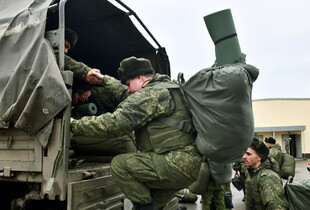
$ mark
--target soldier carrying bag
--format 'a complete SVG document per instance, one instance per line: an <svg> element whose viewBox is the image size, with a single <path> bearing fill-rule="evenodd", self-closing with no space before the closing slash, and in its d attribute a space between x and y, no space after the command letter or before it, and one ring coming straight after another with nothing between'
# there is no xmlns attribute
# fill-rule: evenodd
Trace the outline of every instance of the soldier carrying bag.
<svg viewBox="0 0 310 210"><path fill-rule="evenodd" d="M194 129L189 125L183 122L173 122L167 118L163 119L167 125L176 127L187 133L192 133L192 130L196 130L197 135L195 141L197 148L206 161L210 170L211 176L216 185L220 185L230 182L232 174L232 163L240 159L252 142L254 127L254 123L252 105L252 84L257 78L259 73L259 69L245 63L245 55L241 53L236 31L233 22L231 11L228 9L204 17L205 22L215 46L216 56L216 63L214 67L203 69L197 72L186 83L181 72L178 76L178 84L174 87L165 87L168 88L181 88L185 96L186 101L193 120Z"/></svg>

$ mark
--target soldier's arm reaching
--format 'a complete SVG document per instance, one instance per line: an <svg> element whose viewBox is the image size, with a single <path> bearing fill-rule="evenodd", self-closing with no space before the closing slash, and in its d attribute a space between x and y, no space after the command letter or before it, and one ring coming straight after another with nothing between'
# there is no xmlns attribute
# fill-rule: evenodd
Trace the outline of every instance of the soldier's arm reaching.
<svg viewBox="0 0 310 210"><path fill-rule="evenodd" d="M88 117L84 117L79 120L74 120L71 124L71 128L72 132L76 135L91 136L114 137L118 136L122 136L133 131L138 128L143 126L155 118L162 115L168 115L173 112L175 105L173 100L168 89L162 88L148 88L136 92L132 94L119 104L118 108L112 113L106 113L102 115L98 116Z"/></svg>

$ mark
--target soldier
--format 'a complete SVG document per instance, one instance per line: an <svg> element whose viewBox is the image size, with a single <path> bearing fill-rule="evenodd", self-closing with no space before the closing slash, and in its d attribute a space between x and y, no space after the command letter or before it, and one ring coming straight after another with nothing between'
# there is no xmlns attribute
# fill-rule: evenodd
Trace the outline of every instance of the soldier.
<svg viewBox="0 0 310 210"><path fill-rule="evenodd" d="M246 168L244 164L244 159L242 158L237 162L233 163L233 168L236 172L236 174L239 174L241 180L243 184L243 185L245 184L246 174ZM242 199L243 203L245 200L245 196L246 190L245 192L245 187L244 185L243 188L243 193L244 197Z"/></svg>
<svg viewBox="0 0 310 210"><path fill-rule="evenodd" d="M285 150L287 154L289 154L290 142L287 140L283 141L285 142Z"/></svg>
<svg viewBox="0 0 310 210"><path fill-rule="evenodd" d="M69 56L65 54L65 70L69 70L73 72L74 74L74 90L77 91L77 87L79 87L82 85L79 85L85 81L86 82L84 85L88 83L89 84L93 85L99 83L99 80L91 73L96 72L100 72L100 70L98 69L88 67L87 65L81 62L79 62L73 59ZM64 50L66 54L72 49L74 48L78 40L78 35L72 30L66 27L65 32L65 37ZM90 92L86 92L80 96L79 92L75 92L73 96L73 104L77 104L79 100L84 100L85 102L90 95Z"/></svg>
<svg viewBox="0 0 310 210"><path fill-rule="evenodd" d="M257 209L257 210L264 209L286 209L288 207L283 188L281 179L278 174L279 170L276 161L268 156L269 150L262 140L254 138L252 143L243 157L248 172L246 178L246 210Z"/></svg>
<svg viewBox="0 0 310 210"><path fill-rule="evenodd" d="M73 105L78 105L79 101L86 102L91 102L95 104L97 108L97 115L108 111L112 112L117 105L115 99L115 97L108 92L101 86L94 86L99 83L99 81L96 76L92 75L93 72L101 72L97 69L92 69L82 62L78 62L65 54L65 70L70 70L74 73L73 98ZM132 133L118 138L101 138L98 136L91 138L83 136L76 136L71 139L71 145L76 154L81 155L95 155L99 153L107 155L113 155L121 153L135 152L136 148L134 142L134 137ZM65 47L64 49L65 53L74 48L78 39L78 35L72 30L66 27L65 32ZM77 110L73 108L71 115L77 118L81 118L83 115Z"/></svg>
<svg viewBox="0 0 310 210"><path fill-rule="evenodd" d="M111 165L111 169L113 178L123 192L132 202L136 209L147 209L162 208L172 197L177 191L187 187L194 181L199 171L202 159L197 150L194 143L194 136L179 129L165 124L167 119L178 121L182 120L185 124L192 125L191 118L183 100L183 95L179 89L169 89L159 86L172 83L167 75L154 74L154 70L149 60L142 58L130 57L121 62L118 71L121 82L107 75L103 75L95 73L102 81L103 86L112 93L120 103L117 108L113 113L107 113L99 116L85 117L79 120L73 120L71 124L71 130L76 135L112 137L120 136L135 131L137 148L140 152L134 153L120 154L113 158Z"/></svg>
<svg viewBox="0 0 310 210"><path fill-rule="evenodd" d="M282 157L283 159L281 147L279 144L276 144L276 140L272 137L266 137L265 140L265 142L267 146L268 147L270 152L269 151L269 156L273 158L277 161L279 168L281 168L282 162Z"/></svg>
<svg viewBox="0 0 310 210"><path fill-rule="evenodd" d="M202 210L221 209L226 209L224 196L224 192L223 185L217 185L211 180L207 190L205 194L203 194L201 198L202 202ZM213 206L211 205L212 203L213 201Z"/></svg>

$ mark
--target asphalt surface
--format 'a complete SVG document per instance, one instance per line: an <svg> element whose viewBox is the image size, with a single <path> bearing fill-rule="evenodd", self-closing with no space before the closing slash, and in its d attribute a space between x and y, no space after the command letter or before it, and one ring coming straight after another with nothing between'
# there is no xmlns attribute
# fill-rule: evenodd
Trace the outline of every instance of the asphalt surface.
<svg viewBox="0 0 310 210"><path fill-rule="evenodd" d="M308 172L307 168L308 164L307 164L309 160L307 159L296 159L296 170L294 180L309 179L310 179L310 172ZM232 184L231 187L231 188L233 196L233 200L234 208L232 209L239 210L244 210L245 208L245 204L242 200L243 196L243 192L242 191L238 191ZM200 202L201 197L199 196L198 195L198 199L195 204L183 203L182 204L187 207L187 210L201 210L202 208Z"/></svg>

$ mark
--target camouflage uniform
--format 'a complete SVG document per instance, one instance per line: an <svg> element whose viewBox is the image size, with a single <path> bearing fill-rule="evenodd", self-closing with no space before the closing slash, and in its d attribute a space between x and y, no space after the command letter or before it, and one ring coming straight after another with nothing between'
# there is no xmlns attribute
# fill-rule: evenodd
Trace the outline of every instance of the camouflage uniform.
<svg viewBox="0 0 310 210"><path fill-rule="evenodd" d="M281 146L279 144L275 144L275 145L270 147L269 150L270 151L269 156L273 158L277 161L279 167L281 168L283 155L282 154Z"/></svg>
<svg viewBox="0 0 310 210"><path fill-rule="evenodd" d="M286 153L290 154L289 153L290 147L290 143L288 139L285 143L285 149Z"/></svg>
<svg viewBox="0 0 310 210"><path fill-rule="evenodd" d="M79 62L75 60L69 56L68 55L64 55L64 70L69 70L73 72L74 79L73 86L73 90L76 92L81 92L80 89L82 87L89 85L85 80L87 73L92 69L82 62ZM56 57L58 56L59 52L58 50L53 51L55 52Z"/></svg>
<svg viewBox="0 0 310 210"><path fill-rule="evenodd" d="M87 85L89 89L90 86L85 80L87 74L89 70L91 70L92 69L82 62L79 62L70 57L66 55L65 56L65 64L64 68L65 70L69 70L73 72L74 79L73 80L73 92L78 92L80 95L86 91L86 90Z"/></svg>
<svg viewBox="0 0 310 210"><path fill-rule="evenodd" d="M249 210L254 209L261 210L287 209L288 205L286 200L284 191L281 179L278 174L279 168L275 160L268 156L266 160L256 169L251 168L247 168L248 173L246 179L246 209ZM259 172L260 175L258 179Z"/></svg>
<svg viewBox="0 0 310 210"><path fill-rule="evenodd" d="M147 204L154 201L159 208L163 207L172 197L177 191L190 185L195 179L198 173L202 159L194 145L194 137L181 131L176 128L164 125L156 119L160 117L172 116L181 116L185 113L178 111L185 108L183 103L177 103L174 90L169 90L165 88L153 87L154 83L169 82L168 78L157 74L151 81L140 90L131 94L128 93L127 86L122 85L119 81L109 76L105 75L103 79L103 85L116 99L119 104L116 110L112 113L108 113L98 116L84 117L80 120L76 120L71 123L71 130L76 135L111 137L121 136L135 130L137 145L139 152L135 153L122 154L113 158L111 165L113 178L123 192L133 203L140 204ZM189 114L187 117L190 120Z"/></svg>
<svg viewBox="0 0 310 210"><path fill-rule="evenodd" d="M69 70L73 72L74 76L74 78L84 81L85 81L86 76L88 72L91 68L89 67L85 64L81 62L79 62L66 55L65 56L65 67L64 65L65 70Z"/></svg>
<svg viewBox="0 0 310 210"><path fill-rule="evenodd" d="M240 178L244 185L243 191L244 197L246 192L245 188L246 172L247 174L246 166L244 164L244 160L242 157L239 161L234 163L233 165L233 169L237 172L239 172L239 174ZM243 198L242 201L245 201L245 198Z"/></svg>
<svg viewBox="0 0 310 210"><path fill-rule="evenodd" d="M224 196L224 192L223 185L218 186L212 181L211 181L205 194L202 195L202 210L210 210L211 208L212 199L213 197L214 204L216 209L226 209Z"/></svg>

